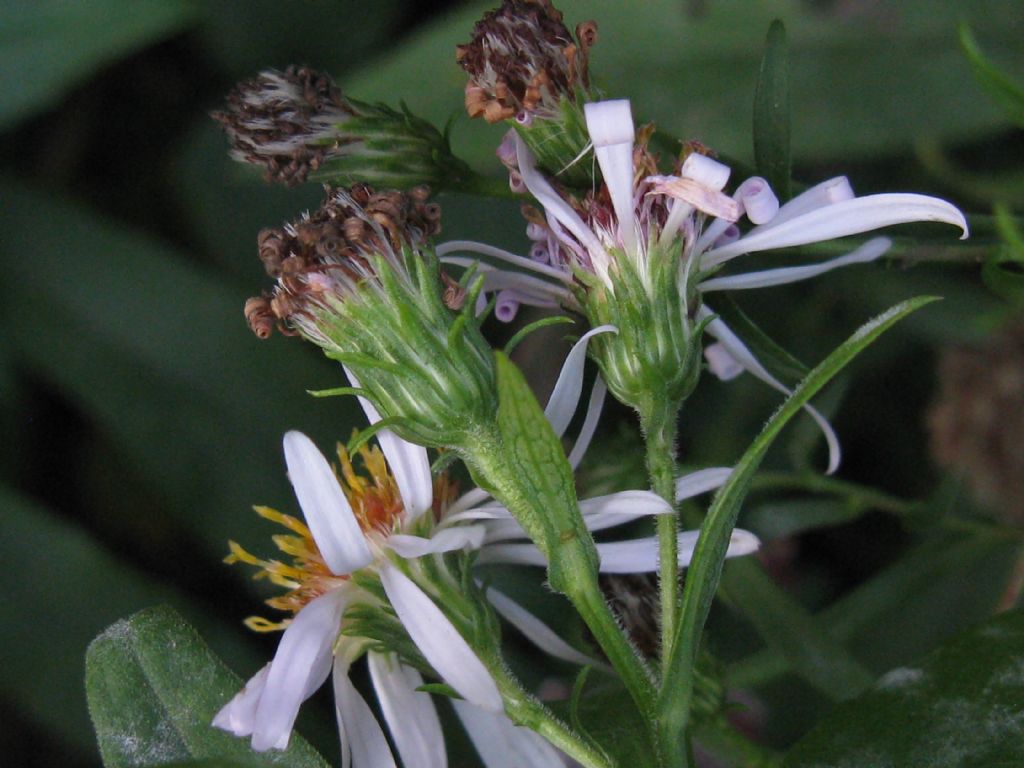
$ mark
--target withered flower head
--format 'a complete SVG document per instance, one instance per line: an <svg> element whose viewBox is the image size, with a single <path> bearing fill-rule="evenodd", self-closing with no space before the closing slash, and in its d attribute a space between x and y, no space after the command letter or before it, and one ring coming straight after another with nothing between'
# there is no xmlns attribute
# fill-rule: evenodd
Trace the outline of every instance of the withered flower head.
<svg viewBox="0 0 1024 768"><path fill-rule="evenodd" d="M1024 528L1024 455L1020 443L1024 428L1024 322L1019 321L996 334L983 345L958 347L948 350L942 357L939 367L940 392L928 415L931 451L939 464L964 479L980 500L991 507L1009 524Z"/></svg>
<svg viewBox="0 0 1024 768"><path fill-rule="evenodd" d="M225 129L233 147L231 154L237 160L264 167L266 179L292 186L312 179L343 186L361 180L381 186L408 189L425 183L437 186L456 183L466 171L465 165L451 154L447 141L433 125L405 111L397 111L381 104L368 104L345 97L329 76L309 68L292 66L283 71L269 70L237 86L227 98L228 110L211 114Z"/></svg>
<svg viewBox="0 0 1024 768"><path fill-rule="evenodd" d="M562 98L574 100L577 87L587 89L589 85L587 66L588 50L597 40L597 27L593 21L577 25L575 40L563 22L561 12L554 8L549 0L504 0L501 7L488 13L475 25L472 42L456 48L456 60L470 76L465 91L465 105L470 117L482 116L490 123L513 118L525 123L535 116L550 118L557 114Z"/></svg>
<svg viewBox="0 0 1024 768"><path fill-rule="evenodd" d="M249 300L245 308L247 322L257 337L267 338L274 323L285 333L295 330L315 340L322 336L315 319L324 311L329 311L354 293L364 282L379 283L376 264L382 258L399 277L409 277L407 259L426 245L428 238L440 232L440 208L435 204L427 202L428 189L421 187L406 193L393 190L377 192L367 185L355 185L348 189L327 189L326 199L319 209L282 228L265 228L258 236L259 256L268 275L276 279L277 284L269 294Z"/></svg>

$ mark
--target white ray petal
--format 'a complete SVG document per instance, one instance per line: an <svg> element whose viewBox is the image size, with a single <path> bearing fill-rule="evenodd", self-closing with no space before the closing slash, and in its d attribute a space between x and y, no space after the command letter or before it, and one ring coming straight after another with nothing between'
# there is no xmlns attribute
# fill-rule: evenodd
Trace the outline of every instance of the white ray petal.
<svg viewBox="0 0 1024 768"><path fill-rule="evenodd" d="M480 552L477 558L477 564L509 564L539 566L543 567L547 565L547 561L542 552L533 543L503 543L491 545L487 544Z"/></svg>
<svg viewBox="0 0 1024 768"><path fill-rule="evenodd" d="M564 434L577 408L582 391L583 379L583 372L588 344L591 337L604 333L619 333L614 325L602 325L587 332L574 344L566 358L545 409L545 415L555 433L560 437Z"/></svg>
<svg viewBox="0 0 1024 768"><path fill-rule="evenodd" d="M537 277L519 272L498 268L469 257L450 256L440 260L445 264L450 264L468 269L475 266L478 274L484 277L483 287L484 293L507 288L514 288L528 294L536 301L557 301L563 303L572 303L574 299L570 291L563 286Z"/></svg>
<svg viewBox="0 0 1024 768"><path fill-rule="evenodd" d="M335 589L313 600L301 609L284 632L267 676L255 713L252 736L252 748L259 751L275 748L282 749L286 747L300 706L324 681L330 672L333 646L340 630L341 617L347 598L345 590Z"/></svg>
<svg viewBox="0 0 1024 768"><path fill-rule="evenodd" d="M343 576L372 562L372 556L351 507L342 490L334 471L312 441L299 431L289 431L284 438L284 449L288 473L307 524L326 563L333 573Z"/></svg>
<svg viewBox="0 0 1024 768"><path fill-rule="evenodd" d="M722 344L716 342L705 346L703 352L710 372L721 381L731 381L743 373L744 369L726 349Z"/></svg>
<svg viewBox="0 0 1024 768"><path fill-rule="evenodd" d="M659 541L655 536L641 539L596 544L600 559L600 572L605 573L642 573L653 572L658 569L658 555ZM760 543L755 535L737 528L732 534L727 552L727 558L749 554L757 549ZM699 535L699 531L686 531L678 535L678 567L685 568L690 564Z"/></svg>
<svg viewBox="0 0 1024 768"><path fill-rule="evenodd" d="M238 737L250 736L253 732L256 711L270 671L271 663L267 663L245 684L244 688L229 701L216 715L212 724L216 727L229 732Z"/></svg>
<svg viewBox="0 0 1024 768"><path fill-rule="evenodd" d="M819 183L793 198L781 206L775 217L766 224L755 228L752 232L760 231L785 222L810 211L855 198L855 194L847 177L838 176Z"/></svg>
<svg viewBox="0 0 1024 768"><path fill-rule="evenodd" d="M782 223L749 233L736 242L707 252L702 261L702 267L709 268L725 262L741 254L819 242L861 233L896 224L924 221L930 221L953 224L963 229L961 239L968 237L968 226L964 215L953 205L938 198L914 194L891 193L874 195L843 201L807 212Z"/></svg>
<svg viewBox="0 0 1024 768"><path fill-rule="evenodd" d="M565 764L557 751L539 735L533 731L516 725L504 714L484 711L464 701L451 700L456 712L472 741L486 768L564 768Z"/></svg>
<svg viewBox="0 0 1024 768"><path fill-rule="evenodd" d="M496 712L503 710L502 698L491 675L467 643L435 603L407 576L390 564L384 564L380 571L382 585L399 619L422 654L447 684L467 700L477 705Z"/></svg>
<svg viewBox="0 0 1024 768"><path fill-rule="evenodd" d="M449 507L447 517L471 508L490 499L491 497L490 493L480 488L473 488L454 501Z"/></svg>
<svg viewBox="0 0 1024 768"><path fill-rule="evenodd" d="M603 178L610 194L618 225L618 236L627 254L636 255L637 236L634 209L634 173L633 158L635 135L634 125L629 101L624 99L584 103L585 120Z"/></svg>
<svg viewBox="0 0 1024 768"><path fill-rule="evenodd" d="M483 543L485 530L482 525L471 525L445 528L438 530L429 538L403 534L392 534L388 539L388 545L392 550L405 559L411 559L428 555L464 549L479 549Z"/></svg>
<svg viewBox="0 0 1024 768"><path fill-rule="evenodd" d="M463 252L475 253L496 258L521 268L551 277L563 282L571 279L571 274L562 269L547 265L530 258L523 257L500 248L475 241L460 240L449 241L436 247L436 254L442 263L452 263L467 266L460 261L448 256L448 254Z"/></svg>
<svg viewBox="0 0 1024 768"><path fill-rule="evenodd" d="M676 500L681 501L718 488L725 484L732 472L732 467L716 467L703 469L682 476L676 480Z"/></svg>
<svg viewBox="0 0 1024 768"><path fill-rule="evenodd" d="M674 513L673 507L655 493L643 490L628 490L607 495L581 500L579 506L584 519L584 523L588 530L593 531L602 530L627 523L639 518Z"/></svg>
<svg viewBox="0 0 1024 768"><path fill-rule="evenodd" d="M601 667L605 665L572 647L543 622L509 597L489 587L486 591L486 597L497 612L536 646L551 656L570 663Z"/></svg>
<svg viewBox="0 0 1024 768"><path fill-rule="evenodd" d="M368 666L379 703L393 741L396 746L404 768L447 768L447 759L444 738L436 709L430 695L416 689L423 685L423 680L418 671L401 663L396 654L382 654L371 651L368 655Z"/></svg>
<svg viewBox="0 0 1024 768"><path fill-rule="evenodd" d="M506 508L498 506L487 506L489 507L466 510L452 514L446 513L444 517L439 524L439 527L447 527L462 522L470 520L482 520L486 521L495 520L507 520L511 518L511 515Z"/></svg>
<svg viewBox="0 0 1024 768"><path fill-rule="evenodd" d="M581 462L597 428L607 392L607 387L599 374L595 379L583 424L568 458L569 463L574 471Z"/></svg>
<svg viewBox="0 0 1024 768"><path fill-rule="evenodd" d="M398 487L408 519L412 520L416 519L433 506L433 486L429 459L425 448L405 441L388 429L381 429L373 435L379 444ZM360 396L358 400L372 426L381 420L381 415L368 399ZM353 387L360 387L359 382L351 370L345 367L345 372Z"/></svg>
<svg viewBox="0 0 1024 768"><path fill-rule="evenodd" d="M753 375L787 396L793 392L768 372L741 340L717 317L707 325L706 329L728 352L741 365ZM833 474L838 468L841 458L841 451L838 439L832 427L820 412L812 406L806 405L802 407L814 421L822 432L828 445L829 459L826 474ZM698 312L698 316L701 320L713 313L705 304Z"/></svg>
<svg viewBox="0 0 1024 768"><path fill-rule="evenodd" d="M547 214L557 221L578 239L577 240L587 249L596 272L607 282L608 268L610 264L610 258L593 232L578 215L558 194L536 168L536 161L529 149L518 135L515 136L518 163L524 182L531 193L541 204Z"/></svg>
<svg viewBox="0 0 1024 768"><path fill-rule="evenodd" d="M780 268L710 279L700 283L697 288L704 293L719 290L753 289L774 286L809 279L834 269L858 263L866 263L876 260L888 250L892 243L889 238L879 237L868 241L852 252L817 264Z"/></svg>
<svg viewBox="0 0 1024 768"><path fill-rule="evenodd" d="M680 170L680 176L694 180L714 191L721 191L725 186L731 174L731 169L726 165L698 152L692 152L687 157Z"/></svg>
<svg viewBox="0 0 1024 768"><path fill-rule="evenodd" d="M333 682L336 712L343 752L343 766L349 754L352 763L358 768L397 768L386 738L370 707L348 678L347 667L339 661L334 667Z"/></svg>

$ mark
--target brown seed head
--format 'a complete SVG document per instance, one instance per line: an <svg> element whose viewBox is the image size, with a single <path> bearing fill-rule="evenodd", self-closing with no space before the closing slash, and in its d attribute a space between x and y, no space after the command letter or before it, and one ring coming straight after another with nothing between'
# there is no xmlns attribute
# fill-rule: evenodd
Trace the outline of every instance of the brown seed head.
<svg viewBox="0 0 1024 768"><path fill-rule="evenodd" d="M475 26L472 41L456 48L456 61L470 76L465 91L465 106L470 117L482 116L491 123L516 117L526 119L535 114L545 117L554 115L562 98L574 99L576 86L588 87L587 52L598 36L595 22L585 22L577 27L578 44L563 22L561 13L547 0L504 0L501 7L486 14Z"/></svg>

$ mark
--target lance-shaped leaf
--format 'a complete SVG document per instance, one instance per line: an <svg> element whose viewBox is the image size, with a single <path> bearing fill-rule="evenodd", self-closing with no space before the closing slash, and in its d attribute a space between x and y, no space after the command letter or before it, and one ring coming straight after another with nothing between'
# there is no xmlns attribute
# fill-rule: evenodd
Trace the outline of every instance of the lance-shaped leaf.
<svg viewBox="0 0 1024 768"><path fill-rule="evenodd" d="M777 19L771 23L767 36L754 98L753 133L755 161L758 172L766 179L781 201L789 200L790 195L791 162L790 115L788 79L788 50L785 27L781 20Z"/></svg>

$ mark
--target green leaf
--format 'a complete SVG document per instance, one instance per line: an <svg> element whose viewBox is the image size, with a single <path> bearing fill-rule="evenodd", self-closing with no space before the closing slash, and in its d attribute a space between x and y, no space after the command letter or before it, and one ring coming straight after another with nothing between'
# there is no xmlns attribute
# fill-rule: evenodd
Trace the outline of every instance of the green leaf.
<svg viewBox="0 0 1024 768"><path fill-rule="evenodd" d="M556 591L564 591L570 580L590 577L597 572L597 555L592 538L583 521L576 498L572 472L560 441L553 431L523 375L503 353L495 353L499 406L496 421L504 450L499 460L481 468L486 477L496 484L506 477L512 482L502 483L502 499L549 561L549 581ZM576 567L587 568L588 576L572 573Z"/></svg>
<svg viewBox="0 0 1024 768"><path fill-rule="evenodd" d="M95 749L95 737L88 718L81 682L83 649L98 632L115 619L157 602L172 602L188 612L222 652L229 654L239 666L255 669L260 661L250 647L239 640L240 633L224 623L234 618L211 616L195 606L187 596L119 561L81 528L0 485L0 513L4 522L4 535L0 539L0 590L11 619L0 623L0 645L4 650L4 664L0 665L0 694L26 718L50 732L75 752L85 754Z"/></svg>
<svg viewBox="0 0 1024 768"><path fill-rule="evenodd" d="M194 630L170 607L147 609L111 626L90 644L86 657L86 691L104 762L107 768L146 766L194 758L239 761L244 765L283 764L297 768L325 768L328 764L300 737L293 734L288 750L255 753L246 741L211 726L215 713L241 689L242 681L217 659Z"/></svg>
<svg viewBox="0 0 1024 768"><path fill-rule="evenodd" d="M1024 127L1024 89L996 67L985 57L972 34L970 25L966 22L961 22L958 28L960 44L970 64L975 78L979 84L988 94L993 101L1001 107L1009 118L1020 127Z"/></svg>
<svg viewBox="0 0 1024 768"><path fill-rule="evenodd" d="M51 106L71 89L100 68L149 44L179 32L193 22L196 14L194 4L172 0L94 0L88 4L55 0L37 0L28 3L7 2L0 5L0 71L5 72L5 83L0 100L0 129L8 128L14 123Z"/></svg>
<svg viewBox="0 0 1024 768"><path fill-rule="evenodd" d="M673 654L664 677L661 691L662 733L668 739L685 724L693 690L692 668L696 661L701 633L720 579L725 556L737 517L753 476L772 443L789 420L822 388L857 355L902 318L933 301L935 297L921 297L900 303L863 326L812 370L768 422L737 464L728 481L717 493L706 517L687 575L682 599L681 618L671 645Z"/></svg>
<svg viewBox="0 0 1024 768"><path fill-rule="evenodd" d="M600 746L614 761L616 766L645 766L651 764L652 749L647 736L650 730L635 708L629 705L629 694L623 687L615 685L589 686L584 696L579 697L578 706L572 701L550 702L549 707L567 722L580 722L585 729L585 737Z"/></svg>
<svg viewBox="0 0 1024 768"><path fill-rule="evenodd" d="M282 337L259 343L246 329L240 311L247 294L258 292L259 281L246 290L213 271L197 267L183 254L74 205L42 195L13 182L0 183L0 222L8 233L0 242L0 267L20 287L2 307L6 333L20 365L75 405L153 489L177 522L201 539L210 553L222 554L228 537L259 550L266 545L265 529L253 524L252 503L265 503L285 509L294 502L284 476L279 441L288 428L305 430L322 443L348 437L359 406L353 401L309 398L305 390L338 385L343 375L312 346Z"/></svg>
<svg viewBox="0 0 1024 768"><path fill-rule="evenodd" d="M903 766L1005 768L1024 764L1024 612L1007 612L955 637L914 665L891 670L866 694L833 710L791 750L784 762L785 768L826 768L830 766Z"/></svg>
<svg viewBox="0 0 1024 768"><path fill-rule="evenodd" d="M767 35L754 97L753 136L755 162L758 173L766 179L781 201L790 199L791 165L790 111L789 97L788 52L785 27L781 20L776 19L771 25Z"/></svg>

